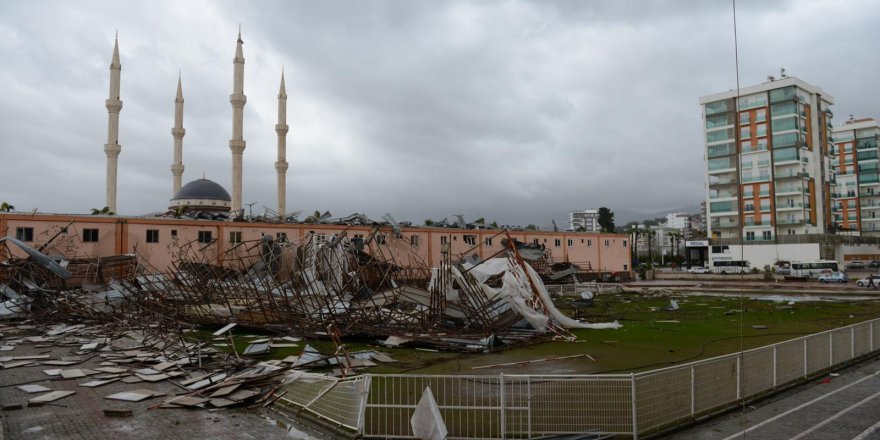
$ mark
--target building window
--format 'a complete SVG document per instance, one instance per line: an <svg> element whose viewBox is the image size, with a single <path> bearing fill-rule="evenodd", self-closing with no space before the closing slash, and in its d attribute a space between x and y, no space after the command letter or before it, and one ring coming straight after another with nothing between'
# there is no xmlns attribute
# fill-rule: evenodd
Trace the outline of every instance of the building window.
<svg viewBox="0 0 880 440"><path fill-rule="evenodd" d="M16 227L16 237L19 241L28 242L33 242L33 227Z"/></svg>
<svg viewBox="0 0 880 440"><path fill-rule="evenodd" d="M533 243L537 245L538 243L539 245L539 240L540 239L537 238L533 239Z"/></svg>
<svg viewBox="0 0 880 440"><path fill-rule="evenodd" d="M98 242L99 234L98 229L88 228L83 228L83 242Z"/></svg>
<svg viewBox="0 0 880 440"><path fill-rule="evenodd" d="M622 243L624 248L627 247L627 240L623 240Z"/></svg>
<svg viewBox="0 0 880 440"><path fill-rule="evenodd" d="M171 230L171 236L176 238L178 234L177 235L177 231L178 230L175 229Z"/></svg>
<svg viewBox="0 0 880 440"><path fill-rule="evenodd" d="M568 239L567 242L568 247L572 247L573 245L573 241L572 239Z"/></svg>
<svg viewBox="0 0 880 440"><path fill-rule="evenodd" d="M440 244L443 245L447 244L448 242L448 237L446 236L441 236L440 239Z"/></svg>
<svg viewBox="0 0 880 440"><path fill-rule="evenodd" d="M467 244L473 246L477 245L476 244L476 235L463 235L463 241Z"/></svg>
<svg viewBox="0 0 880 440"><path fill-rule="evenodd" d="M376 243L382 245L386 244L386 238L384 234L378 234L374 237L376 238Z"/></svg>
<svg viewBox="0 0 880 440"><path fill-rule="evenodd" d="M555 247L560 247L561 245L561 239L555 239L554 242Z"/></svg>
<svg viewBox="0 0 880 440"><path fill-rule="evenodd" d="M410 237L410 242L411 246L418 247L420 244L420 236L414 235Z"/></svg>
<svg viewBox="0 0 880 440"><path fill-rule="evenodd" d="M146 232L146 242L149 243L158 243L159 241L159 230L149 229Z"/></svg>
<svg viewBox="0 0 880 440"><path fill-rule="evenodd" d="M624 264L623 266L623 270L626 271L628 270L628 264Z"/></svg>
<svg viewBox="0 0 880 440"><path fill-rule="evenodd" d="M203 243L210 243L212 240L212 232L210 231L198 231L198 242Z"/></svg>
<svg viewBox="0 0 880 440"><path fill-rule="evenodd" d="M242 242L242 233L239 231L230 231L229 236L229 240L230 244L238 244Z"/></svg>
<svg viewBox="0 0 880 440"><path fill-rule="evenodd" d="M752 241L755 239L755 235L754 231L750 231L746 232L746 240L748 241Z"/></svg>
<svg viewBox="0 0 880 440"><path fill-rule="evenodd" d="M276 234L276 240L280 242L288 242L288 237L286 232L279 232L277 233Z"/></svg>
<svg viewBox="0 0 880 440"><path fill-rule="evenodd" d="M609 247L610 245L610 240L606 239L605 241L604 239L604 247Z"/></svg>
<svg viewBox="0 0 880 440"><path fill-rule="evenodd" d="M772 237L772 232L770 231L763 231L762 235L764 240L770 240Z"/></svg>
<svg viewBox="0 0 880 440"><path fill-rule="evenodd" d="M588 247L592 247L592 240L590 239L587 240L587 245Z"/></svg>
<svg viewBox="0 0 880 440"><path fill-rule="evenodd" d="M486 238L484 242L485 246L492 246L492 238Z"/></svg>

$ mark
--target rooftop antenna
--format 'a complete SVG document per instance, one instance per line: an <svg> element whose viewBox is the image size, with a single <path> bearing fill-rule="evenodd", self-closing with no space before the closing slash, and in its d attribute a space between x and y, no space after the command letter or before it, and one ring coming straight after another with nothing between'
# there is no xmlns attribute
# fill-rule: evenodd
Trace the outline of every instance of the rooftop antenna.
<svg viewBox="0 0 880 440"><path fill-rule="evenodd" d="M783 67L781 67L780 70L780 77L783 78L787 78L788 76L786 73L786 69Z"/></svg>
<svg viewBox="0 0 880 440"><path fill-rule="evenodd" d="M855 115L851 114L849 116L848 122L853 122L854 120L854 116Z"/></svg>

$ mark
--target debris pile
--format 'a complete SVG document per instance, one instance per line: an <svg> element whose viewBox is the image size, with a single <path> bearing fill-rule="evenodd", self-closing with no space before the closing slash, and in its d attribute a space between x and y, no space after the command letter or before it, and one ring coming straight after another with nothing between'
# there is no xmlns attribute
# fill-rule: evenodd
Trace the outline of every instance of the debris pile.
<svg viewBox="0 0 880 440"><path fill-rule="evenodd" d="M570 328L605 328L619 324L585 324L561 314L553 304L540 275L525 259L546 268L547 252L513 241L504 231L504 249L485 261L467 252L454 256L449 245L443 245L441 266L432 268L419 259L391 217L392 228L374 227L369 235L349 237L347 230L337 235L310 234L294 241L263 236L260 240L240 242L219 256L215 242L182 244L169 270L157 270L130 255L91 260L51 258L15 239L6 237L7 251L0 267L0 293L5 301L0 312L4 318L27 318L39 323L79 322L84 321L143 329L145 335L183 340L182 335L197 325L222 325L230 323L300 337L336 340L355 335L381 339L390 347L410 342L445 350L483 351L498 346L518 344L549 338L573 340ZM16 257L7 247L11 243L28 257Z"/></svg>

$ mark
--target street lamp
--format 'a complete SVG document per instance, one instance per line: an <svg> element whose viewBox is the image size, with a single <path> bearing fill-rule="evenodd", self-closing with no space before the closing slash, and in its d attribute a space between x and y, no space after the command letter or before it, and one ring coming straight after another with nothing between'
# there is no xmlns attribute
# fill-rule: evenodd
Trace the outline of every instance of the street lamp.
<svg viewBox="0 0 880 440"><path fill-rule="evenodd" d="M253 202L251 203L246 204L249 208L249 219L251 219L253 218L252 213L252 206L258 202Z"/></svg>

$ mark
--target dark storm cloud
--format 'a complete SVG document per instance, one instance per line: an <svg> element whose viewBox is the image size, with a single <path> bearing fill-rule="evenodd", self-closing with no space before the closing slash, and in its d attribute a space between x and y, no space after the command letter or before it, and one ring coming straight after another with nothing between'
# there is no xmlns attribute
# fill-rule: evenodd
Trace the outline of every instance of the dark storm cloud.
<svg viewBox="0 0 880 440"><path fill-rule="evenodd" d="M244 202L275 206L276 98L281 68L285 67L288 97L288 208L308 211L329 209L339 216L358 211L377 217L389 211L398 219L442 218L457 213L511 223L563 224L569 210L607 206L620 213L651 212L699 204L705 192L699 96L735 88L731 7L727 2L694 1L606 2L274 2L203 2L21 2L0 4L0 81L8 85L0 112L4 163L14 163L0 178L0 197L23 209L80 212L103 205L108 67L114 29L120 29L123 107L120 126L119 211L129 215L161 210L170 196L173 101L178 71L182 71L185 100L184 181L205 176L229 187L232 59L238 22L242 22L245 58L245 115ZM877 117L877 62L868 49L879 40L877 3L738 1L741 83L756 84L784 65L792 75L820 86L836 98L837 121L849 114Z"/></svg>

